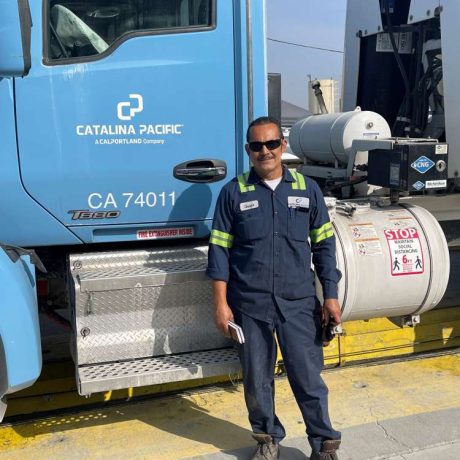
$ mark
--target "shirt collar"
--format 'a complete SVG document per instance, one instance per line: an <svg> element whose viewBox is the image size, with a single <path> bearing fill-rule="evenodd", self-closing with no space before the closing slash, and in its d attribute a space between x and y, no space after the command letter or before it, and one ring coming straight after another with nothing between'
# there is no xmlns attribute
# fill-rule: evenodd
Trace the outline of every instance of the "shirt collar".
<svg viewBox="0 0 460 460"><path fill-rule="evenodd" d="M247 180L248 181L246 181L248 185L253 185L257 183L262 182L262 180L258 175L255 170L252 166ZM283 174L282 179L287 182L294 182L294 179L292 175L289 171L287 167L283 166Z"/></svg>

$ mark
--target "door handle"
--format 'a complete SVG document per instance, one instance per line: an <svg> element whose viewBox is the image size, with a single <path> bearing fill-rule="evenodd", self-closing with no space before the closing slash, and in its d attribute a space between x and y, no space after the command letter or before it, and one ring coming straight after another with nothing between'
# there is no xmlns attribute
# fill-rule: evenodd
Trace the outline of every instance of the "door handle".
<svg viewBox="0 0 460 460"><path fill-rule="evenodd" d="M185 162L175 166L173 172L174 177L177 179L189 182L198 183L209 183L216 182L225 178L227 174L227 167L225 162L221 160L207 159L203 159L201 160L193 160Z"/></svg>

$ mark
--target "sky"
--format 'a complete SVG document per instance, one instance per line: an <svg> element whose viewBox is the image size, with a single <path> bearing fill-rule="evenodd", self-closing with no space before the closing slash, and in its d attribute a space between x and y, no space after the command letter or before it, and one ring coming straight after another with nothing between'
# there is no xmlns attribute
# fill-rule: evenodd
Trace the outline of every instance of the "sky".
<svg viewBox="0 0 460 460"><path fill-rule="evenodd" d="M343 51L344 43L346 8L346 0L266 0L267 18L267 38L311 46ZM282 99L307 109L307 83L310 74L312 79L333 78L341 82L343 54L283 44L268 40L267 45L268 72L282 73Z"/></svg>

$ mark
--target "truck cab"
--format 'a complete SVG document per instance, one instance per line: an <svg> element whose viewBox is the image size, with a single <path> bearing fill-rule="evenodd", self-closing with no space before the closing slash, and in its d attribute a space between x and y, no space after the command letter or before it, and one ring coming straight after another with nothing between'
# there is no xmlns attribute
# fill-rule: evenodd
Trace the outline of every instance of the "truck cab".
<svg viewBox="0 0 460 460"><path fill-rule="evenodd" d="M0 55L0 127L2 168L0 184L2 225L0 229L0 268L1 284L13 287L0 306L0 397L31 384L40 374L41 362L38 312L61 313L71 327L70 346L76 365L80 394L226 373L236 367L236 358L213 325L210 287L204 276L207 241L216 197L225 179L238 174L248 165L243 147L245 127L250 119L266 112L266 78L263 2L236 0L107 0L23 1L2 3L0 17L0 40L5 44ZM48 272L36 275L31 262L38 257ZM30 370L22 378L12 379L18 368ZM1 327L9 311L13 327ZM12 358L11 348L28 359Z"/></svg>

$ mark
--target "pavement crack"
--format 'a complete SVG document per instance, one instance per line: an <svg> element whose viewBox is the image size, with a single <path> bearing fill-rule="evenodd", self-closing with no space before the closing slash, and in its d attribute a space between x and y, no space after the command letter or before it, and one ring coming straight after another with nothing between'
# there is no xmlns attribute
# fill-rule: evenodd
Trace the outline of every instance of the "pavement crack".
<svg viewBox="0 0 460 460"><path fill-rule="evenodd" d="M378 415L374 413L370 392L368 387L364 386L363 388L365 391L367 397L368 403L369 412L371 416L375 421L376 425L381 428L384 434L385 438L391 441L400 447L406 450L407 449L406 453L412 453L411 447L406 444L393 436L392 436L382 424L379 419Z"/></svg>
<svg viewBox="0 0 460 460"><path fill-rule="evenodd" d="M387 429L384 427L378 419L376 419L376 423L382 430L383 431L386 438L398 444L404 445L403 444L399 442L400 441L388 433Z"/></svg>
<svg viewBox="0 0 460 460"><path fill-rule="evenodd" d="M411 447L400 440L391 435L384 426L377 418L376 420L376 424L381 428L384 433L385 437L389 440L409 451L405 452L406 453L412 453L413 451ZM401 455L403 458L403 454L398 454Z"/></svg>

